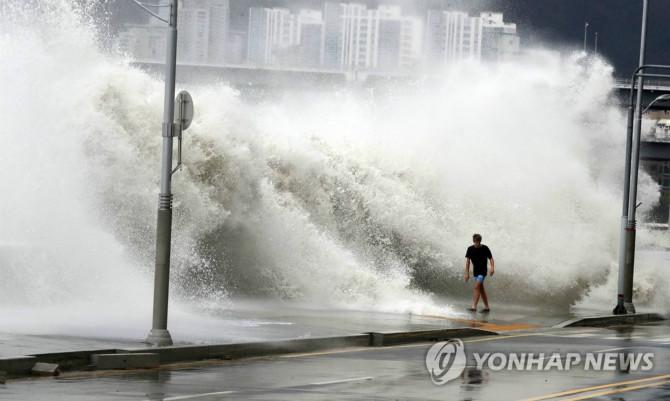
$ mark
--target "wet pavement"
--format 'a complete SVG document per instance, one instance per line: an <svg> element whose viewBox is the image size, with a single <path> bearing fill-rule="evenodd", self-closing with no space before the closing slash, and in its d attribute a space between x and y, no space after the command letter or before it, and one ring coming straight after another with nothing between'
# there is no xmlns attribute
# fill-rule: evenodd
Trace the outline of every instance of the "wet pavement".
<svg viewBox="0 0 670 401"><path fill-rule="evenodd" d="M468 362L464 372L454 380L442 386L432 384L424 361L430 343L378 348L343 349L311 354L291 355L243 360L177 365L157 370L69 373L57 378L16 380L0 386L0 400L320 400L496 400L577 400L594 398L600 400L636 400L669 399L670 392L670 327L667 322L661 324L627 325L609 328L575 328L516 331L496 336L464 339ZM654 368L649 371L594 371L578 367L568 370L531 371L475 369L474 352L532 352L537 353L566 352L650 352L654 354Z"/></svg>
<svg viewBox="0 0 670 401"><path fill-rule="evenodd" d="M289 304L280 305L257 302L240 303L235 309L219 310L197 322L200 326L191 326L188 332L181 327L190 322L181 321L179 316L170 319L170 329L176 345L195 344L218 344L352 335L370 332L393 332L426 330L465 327L473 327L496 331L514 330L553 325L577 316L596 312L563 310L549 311L522 306L508 305L498 310L494 304L490 314L466 312L467 301L448 302L454 307L444 313L420 314L398 313L386 313L375 311L342 310L307 308ZM136 329L136 338L83 337L45 334L37 335L0 332L0 357L83 350L140 347L151 323L147 320L146 331ZM110 328L100 331L115 333Z"/></svg>
<svg viewBox="0 0 670 401"><path fill-rule="evenodd" d="M88 350L91 349L108 349L134 347L139 344L135 341L129 341L109 339L104 339L86 338L66 336L34 335L25 335L6 333L0 333L0 357L7 357L45 353Z"/></svg>

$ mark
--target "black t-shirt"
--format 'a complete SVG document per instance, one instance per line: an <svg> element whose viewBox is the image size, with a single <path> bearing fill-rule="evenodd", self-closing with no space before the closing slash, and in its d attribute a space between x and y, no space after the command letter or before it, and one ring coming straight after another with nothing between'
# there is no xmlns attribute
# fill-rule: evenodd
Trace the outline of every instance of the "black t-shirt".
<svg viewBox="0 0 670 401"><path fill-rule="evenodd" d="M475 276L482 275L487 276L487 260L493 258L490 250L487 246L482 244L480 247L476 247L473 245L468 248L465 256L471 260L473 264L473 275Z"/></svg>

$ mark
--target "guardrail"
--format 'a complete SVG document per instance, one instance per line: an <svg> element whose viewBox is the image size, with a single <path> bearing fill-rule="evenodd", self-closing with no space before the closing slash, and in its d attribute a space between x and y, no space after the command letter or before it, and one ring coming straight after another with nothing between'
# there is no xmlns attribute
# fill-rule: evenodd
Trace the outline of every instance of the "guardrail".
<svg viewBox="0 0 670 401"><path fill-rule="evenodd" d="M645 79L644 84L645 89L650 89L652 88L657 90L662 89L670 91L670 81L666 80L655 80ZM625 89L630 89L630 79L616 79L614 86L618 88Z"/></svg>

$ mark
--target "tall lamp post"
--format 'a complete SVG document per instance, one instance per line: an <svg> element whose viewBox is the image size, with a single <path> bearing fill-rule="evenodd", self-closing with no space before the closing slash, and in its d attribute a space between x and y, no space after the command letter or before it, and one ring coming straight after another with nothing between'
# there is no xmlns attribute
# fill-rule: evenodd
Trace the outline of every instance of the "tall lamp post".
<svg viewBox="0 0 670 401"><path fill-rule="evenodd" d="M635 109L629 107L627 131L626 156L624 193L620 241L619 268L617 304L612 313L616 314L635 313L632 297L636 227L635 213L637 206L637 184L639 163L640 137L642 114L643 76L639 72L644 68L646 51L646 38L648 14L648 0L643 0L642 22L640 46L639 65L633 77L633 81L637 76L637 93ZM631 99L633 94L634 81L631 87Z"/></svg>
<svg viewBox="0 0 670 401"><path fill-rule="evenodd" d="M175 85L177 42L177 28L178 0L169 0L169 4L159 5L143 3L137 0L131 0L154 17L168 24L164 107L162 129L162 151L159 200L157 218L154 294L152 328L144 342L156 346L172 345L172 339L167 327L171 244L172 214L172 202L171 181L173 173L178 170L172 168L173 142L173 137L178 136L180 141L179 154L181 160L181 133L184 128L181 120L175 125ZM149 7L169 7L169 17L165 19L152 11ZM180 112L183 108L182 95L180 97Z"/></svg>
<svg viewBox="0 0 670 401"><path fill-rule="evenodd" d="M587 22L585 22L584 27L584 34L583 49L586 54L587 51L587 39L589 23Z"/></svg>
<svg viewBox="0 0 670 401"><path fill-rule="evenodd" d="M639 205L635 204L637 188L637 178L639 167L641 136L641 118L656 103L670 100L670 93L659 96L649 103L645 109L641 110L641 102L639 98L642 92L640 88L635 87L640 78L648 77L670 79L670 65L643 65L638 67L631 78L627 125L626 157L624 179L624 190L620 240L619 269L618 280L617 303L613 311L614 314L636 313L632 301L633 277L635 242L635 211ZM648 70L658 70L667 71L664 73L649 73ZM638 100L637 108L634 107L636 97ZM632 212L630 212L630 205L635 205ZM634 121L637 109L637 120ZM635 168L631 167L634 161Z"/></svg>

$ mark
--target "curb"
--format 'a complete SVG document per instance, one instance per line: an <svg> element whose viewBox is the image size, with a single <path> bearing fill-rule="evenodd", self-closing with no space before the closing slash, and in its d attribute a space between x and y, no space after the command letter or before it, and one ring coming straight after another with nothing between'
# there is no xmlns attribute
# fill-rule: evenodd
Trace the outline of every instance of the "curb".
<svg viewBox="0 0 670 401"><path fill-rule="evenodd" d="M499 335L495 332L481 329L471 328L461 328L457 329L431 330L410 332L390 333L385 333L369 332L370 338L369 346L387 346L421 342L433 342L447 340L456 337L469 337L491 335Z"/></svg>
<svg viewBox="0 0 670 401"><path fill-rule="evenodd" d="M224 344L212 345L195 345L120 349L116 352L125 353L153 353L158 355L161 364L170 363L197 361L211 359L219 359L228 360L284 354L309 352L344 347L364 347L370 345L370 336L366 334L361 335L289 340L279 341Z"/></svg>
<svg viewBox="0 0 670 401"><path fill-rule="evenodd" d="M375 347L446 340L451 338L496 335L496 332L473 328L455 328L451 329L385 333L373 332L358 335L260 342L206 345L195 345L114 349L103 349L56 353L50 353L11 357L0 357L0 374L12 378L31 376L33 367L38 363L57 364L59 371L78 370L97 370L147 368L157 367L161 364L219 359L228 360L296 353L313 352L339 348L360 347Z"/></svg>
<svg viewBox="0 0 670 401"><path fill-rule="evenodd" d="M660 314L656 313L642 313L638 314L612 315L595 316L578 318L566 321L558 324L552 327L558 328L575 327L600 327L613 325L643 323L667 320L666 318Z"/></svg>
<svg viewBox="0 0 670 401"><path fill-rule="evenodd" d="M160 366L159 354L153 353L148 353L124 353L102 354L95 354L91 356L91 363L99 370L122 369L143 369L156 368Z"/></svg>

